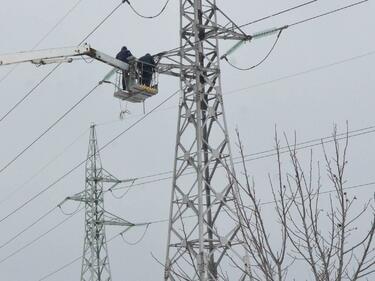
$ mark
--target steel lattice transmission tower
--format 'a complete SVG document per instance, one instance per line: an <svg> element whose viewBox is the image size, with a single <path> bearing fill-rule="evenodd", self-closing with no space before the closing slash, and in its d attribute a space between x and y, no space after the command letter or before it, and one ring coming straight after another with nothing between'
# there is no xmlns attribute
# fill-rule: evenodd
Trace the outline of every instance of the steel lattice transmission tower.
<svg viewBox="0 0 375 281"><path fill-rule="evenodd" d="M233 32L234 29L225 29L217 24L217 8L214 0L180 0L180 15L181 27L180 34L181 94L179 110L173 181L170 211L167 257L165 267L165 280L169 281L182 280L200 281L215 280L226 280L222 273L221 265L230 263L237 259L243 266L242 251L237 251L236 247L241 248L241 242L238 238L239 230L239 224L236 218L235 199L237 188L225 115L222 96L220 76L220 59L218 47L218 38L248 40L244 35ZM235 280L236 273L232 273L230 280ZM243 278L241 271L237 280Z"/></svg>
<svg viewBox="0 0 375 281"><path fill-rule="evenodd" d="M105 227L107 225L125 226L129 228L136 225L105 211L104 206L104 185L110 183L112 188L120 183L132 181L133 180L119 180L105 170L102 166L96 135L95 125L91 125L90 132L89 146L86 163L86 169L85 190L82 192L68 198L65 200L73 200L85 203L85 232L81 273L81 281L112 281L111 276Z"/></svg>

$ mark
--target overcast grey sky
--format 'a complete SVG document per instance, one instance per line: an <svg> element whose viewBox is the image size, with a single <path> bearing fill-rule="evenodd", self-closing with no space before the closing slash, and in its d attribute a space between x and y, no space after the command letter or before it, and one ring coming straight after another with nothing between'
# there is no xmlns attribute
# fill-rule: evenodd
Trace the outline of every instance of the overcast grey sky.
<svg viewBox="0 0 375 281"><path fill-rule="evenodd" d="M375 3L370 1L363 5L285 30L275 50L266 62L251 72L239 72L222 61L222 82L227 120L233 145L235 128L239 127L248 154L272 148L275 123L281 133L285 131L290 137L297 130L298 140L305 141L330 135L334 123L338 124L340 130L345 130L345 122L349 121L350 130L374 126L375 80L373 69L375 54L288 78L284 77L375 51L375 39L373 30L375 25ZM103 85L17 161L1 174L0 219L54 181L86 157L88 141L88 128L92 122L99 124L97 131L100 144L104 144L142 116L142 106L129 106L132 114L124 120L119 120L120 105L118 100L114 99L112 86ZM109 67L97 62L87 63L80 61L59 68L41 87L0 124L1 142L0 151L2 167L85 94L109 71ZM172 170L173 164L178 97L177 96L102 152L103 166L119 178L134 178ZM113 56L124 44L138 57L148 52L155 53L177 47L179 43L179 1L171 0L164 14L153 20L140 19L125 4L87 41L95 48ZM82 212L36 243L0 264L1 281L35 281L82 254L84 222ZM78 0L3 1L0 11L0 54L31 49ZM118 238L109 244L113 280L161 280L163 269L153 259L150 253L164 261L165 255L167 223L151 225L141 243L131 247ZM131 221L138 222L166 219L168 215L171 184L171 179L137 187L120 200L107 195L105 204L109 210ZM38 48L51 48L77 45L121 0L83 0L76 8ZM6 241L69 195L79 192L84 188L84 168L82 167L7 220L0 223L0 244ZM1 116L33 87L53 66L36 67L29 64L21 64L0 85L0 112ZM348 185L374 181L374 133L350 139L350 156ZM240 25L305 1L219 0L218 5ZM248 33L292 23L354 2L345 0L320 0L314 4L245 28ZM274 36L246 44L230 58L237 66L247 67L261 60L273 44ZM10 244L0 249L0 260L4 258L65 218L58 210ZM274 158L249 162L248 167L255 179L263 200L269 201L272 195L266 191L267 172L274 172ZM146 109L151 109L180 87L178 79L161 75L159 86L160 94L147 102ZM132 0L133 5L145 14L155 14L163 4L162 0ZM78 280L80 273L80 260L47 280ZM127 237L128 241L135 241L142 235L144 228L131 230ZM374 188L355 190L360 199L372 196ZM25 185L21 185L57 156L61 156ZM117 228L107 228L109 238L122 230ZM221 41L221 53L234 43ZM76 210L76 204L68 204L63 209L68 212ZM0 77L6 74L10 67L0 67ZM239 152L233 148L235 157Z"/></svg>

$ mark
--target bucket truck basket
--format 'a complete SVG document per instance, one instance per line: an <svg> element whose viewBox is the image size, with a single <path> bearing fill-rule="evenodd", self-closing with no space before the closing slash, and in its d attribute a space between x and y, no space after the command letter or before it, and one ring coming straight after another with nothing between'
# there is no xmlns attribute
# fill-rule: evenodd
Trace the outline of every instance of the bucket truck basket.
<svg viewBox="0 0 375 281"><path fill-rule="evenodd" d="M116 80L116 90L113 96L122 100L134 103L138 103L143 102L148 98L154 96L158 93L158 74L152 71L151 73L146 71L143 64L139 62L129 67L129 71L127 72L117 71Z"/></svg>

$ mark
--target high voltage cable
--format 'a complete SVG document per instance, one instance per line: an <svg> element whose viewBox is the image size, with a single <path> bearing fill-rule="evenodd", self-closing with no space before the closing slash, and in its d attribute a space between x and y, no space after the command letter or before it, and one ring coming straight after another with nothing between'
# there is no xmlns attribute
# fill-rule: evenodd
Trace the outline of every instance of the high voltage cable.
<svg viewBox="0 0 375 281"><path fill-rule="evenodd" d="M32 88L18 101L0 118L0 123L11 113L23 102L47 79L50 75L56 71L61 64L62 63L60 63L55 66Z"/></svg>
<svg viewBox="0 0 375 281"><path fill-rule="evenodd" d="M51 272L36 281L43 281L56 274L61 271L70 266L82 258L82 255L78 257L67 263L55 270ZM375 185L375 181L354 185L347 187L343 188L343 190L350 190L357 189L370 186ZM161 219L149 221L148 224L149 225L164 223L169 221L169 218L164 218L166 219ZM258 204L261 206L273 204L277 203L274 199L273 201L261 202ZM323 191L324 192L319 192L320 195L330 194L331 193L336 192L336 188L331 190ZM121 232L113 237L109 240L108 239L108 243L110 242L121 235ZM190 216L186 216L182 218L191 218L196 216L192 215Z"/></svg>
<svg viewBox="0 0 375 281"><path fill-rule="evenodd" d="M324 16L343 10L363 3L368 2L368 0L364 0L359 2L328 12L315 17L300 21L290 25L288 26L292 26L303 23L316 18ZM19 102L9 111L0 120L0 122L7 116L28 96L51 74L62 64L60 63L45 76L40 83L38 83L36 87L35 87ZM128 1L123 0L118 6L114 8L110 14L102 20L96 28L87 36L85 38L80 44L82 43L90 36L117 10L123 3ZM257 66L265 60L270 54L274 48L276 44L279 37L278 35L276 42L273 46L271 50L268 54L265 59L263 59L260 63L256 65ZM8 163L5 167L0 170L0 173L16 160L20 155L17 155L15 160ZM254 66L247 69L240 69L243 70L248 70L254 68L255 66ZM20 153L22 154L26 151L24 151ZM232 65L232 66L237 68L237 67ZM26 150L29 148L27 146ZM299 7L301 6L296 6Z"/></svg>
<svg viewBox="0 0 375 281"><path fill-rule="evenodd" d="M224 56L225 61L232 67L238 70L243 71L248 71L253 69L259 66L265 62L269 57L274 50L276 46L279 41L283 29L281 29L278 33L274 43L273 44L271 48L263 59L254 65L253 65L249 67L245 68L238 67L231 63L227 57L228 56Z"/></svg>
<svg viewBox="0 0 375 281"><path fill-rule="evenodd" d="M50 160L42 167L35 173L24 182L16 187L14 190L0 200L0 205L1 205L10 198L16 193L22 189L28 184L35 178L47 169L50 165L56 161L82 137L86 134L89 129L86 129L68 145L59 153L53 158Z"/></svg>
<svg viewBox="0 0 375 281"><path fill-rule="evenodd" d="M280 15L287 12L303 7L318 1L319 0L313 0L293 7L283 10L280 11L271 15L258 19L250 23L245 24L245 25L239 26L237 27L241 28L248 25L268 19L275 16ZM167 53L179 50L182 47L176 47L165 52ZM197 40L199 41L195 41L194 44L197 44L203 40ZM228 28L228 30L234 30L237 28L235 27L231 28ZM221 34L220 32L219 34ZM163 51L162 53L164 53Z"/></svg>
<svg viewBox="0 0 375 281"><path fill-rule="evenodd" d="M35 139L20 152L10 161L4 166L0 169L0 174L5 170L12 164L27 151L44 136L60 122L81 103L95 91L100 85L101 84L97 84L86 94L82 97L71 107L54 122L40 135Z"/></svg>
<svg viewBox="0 0 375 281"><path fill-rule="evenodd" d="M293 26L299 24L309 21L332 14L336 13L349 8L362 4L369 1L370 0L364 0L362 1L356 2L352 4L338 8L322 14L309 18L296 22L292 24L289 24L289 26ZM282 13L287 12L291 9L288 9L272 15L253 21L243 24L239 26L240 28L248 26L263 20L270 18L274 16L280 15ZM295 7L298 8L298 7L299 6Z"/></svg>
<svg viewBox="0 0 375 281"><path fill-rule="evenodd" d="M125 0L122 0L107 16L100 21L98 25L96 25L94 29L87 35L84 38L78 45L80 45L84 43L87 39L101 27L114 13L124 4Z"/></svg>
<svg viewBox="0 0 375 281"><path fill-rule="evenodd" d="M313 0L293 7L285 9L270 15L257 19L245 24L239 26L240 28L244 27L260 22L280 15L300 8L314 3L318 1L319 0ZM237 29L234 27L230 29L233 30Z"/></svg>
<svg viewBox="0 0 375 281"><path fill-rule="evenodd" d="M22 209L54 186L66 177L72 173L87 161L88 158L86 158L60 177L33 196L5 216L1 219L0 218L0 223L4 221L14 214L21 210ZM127 128L104 145L104 146L99 149L99 152L105 149L106 148L123 135L141 122L161 106L168 101L178 93L181 91L179 90L178 90L165 99L146 114L140 118Z"/></svg>
<svg viewBox="0 0 375 281"><path fill-rule="evenodd" d="M26 244L20 248L16 250L4 258L0 260L0 264L1 264L20 252L27 248L47 235L62 225L70 219L76 214L80 212L83 208L81 209L75 213L69 216L51 228L47 231L37 237Z"/></svg>
<svg viewBox="0 0 375 281"><path fill-rule="evenodd" d="M372 52L359 56L347 59L348 60L341 61L333 64L327 65L314 69L313 69L303 72L287 76L276 80L270 81L267 83L273 83L273 82L288 78L299 75L314 71L316 71L323 68L332 66L338 64L348 61L363 57L369 55L371 55L375 52ZM54 185L61 180L63 179L61 178L60 178L50 186L47 187L48 189ZM75 167L72 170L63 176L64 177L66 176L79 167ZM352 4L351 6L356 5L363 2L367 2L368 0L366 1L362 1L356 4ZM1 220L0 221L1 223L4 219L8 218L6 217ZM21 207L23 207L29 203L28 201L26 204ZM38 192L37 197L41 195ZM43 193L47 190L45 190L41 192ZM340 8L343 9L345 8Z"/></svg>
<svg viewBox="0 0 375 281"><path fill-rule="evenodd" d="M332 67L353 61L366 57L375 55L375 50L373 51L367 52L363 54L346 58L342 60L336 61L332 63L322 65L305 70L283 76L270 80L258 83L241 88L228 91L223 93L224 96L238 93L246 90L263 86L275 83L281 81L296 77L326 69ZM109 121L102 123L97 124L97 126L104 126L118 122L122 122L123 120L119 120L115 120ZM170 106L172 107L164 108L158 111L158 112L176 108L175 106ZM144 114L135 114L137 115L128 116L125 120L131 118L139 116Z"/></svg>
<svg viewBox="0 0 375 281"><path fill-rule="evenodd" d="M74 11L83 0L78 0L66 13L63 17L58 20L56 24L44 35L42 37L31 49L31 50L35 50L53 31L55 31L58 26ZM0 79L0 83L4 81L13 71L17 68L18 64L16 64Z"/></svg>
<svg viewBox="0 0 375 281"><path fill-rule="evenodd" d="M160 16L166 9L170 1L171 0L167 0L160 11L156 14L152 16L146 16L137 11L132 4L131 4L129 0L124 0L124 2L127 2L130 7L135 14L142 18L149 19L153 19Z"/></svg>
<svg viewBox="0 0 375 281"><path fill-rule="evenodd" d="M330 143L334 141L332 136L330 137L324 137L319 139L315 139L295 144L297 148L295 150L300 150L309 148L323 144ZM245 159L245 162L249 162L262 159L271 157L277 155L276 148L267 150L255 153L244 155ZM174 178L171 176L161 178L152 180L151 180L122 187L119 187L108 190L108 191L113 192L113 191L137 187L135 186L140 186L171 179ZM348 138L351 138L372 133L375 133L375 126L371 126L366 128L354 130L348 132ZM137 179L142 179L160 176L163 175L168 175L172 174L172 170L167 172L163 172L151 175L137 177ZM289 146L280 147L280 154L288 153ZM341 133L336 136L343 136L339 140L346 139L346 133ZM252 156L257 156L262 155L262 156L246 159ZM234 164L241 164L241 161L237 162L234 162ZM184 174L189 175L194 174L194 172ZM239 159L242 157L235 157L233 159ZM263 156L262 154L267 154Z"/></svg>
<svg viewBox="0 0 375 281"><path fill-rule="evenodd" d="M66 268L70 266L79 260L82 259L83 256L82 255L78 257L67 263L59 268L48 274L39 279L38 280L38 281L42 281L45 280L61 271ZM107 243L109 242L108 240Z"/></svg>
<svg viewBox="0 0 375 281"><path fill-rule="evenodd" d="M339 8L317 15L313 17L307 18L284 26L284 29L308 22L318 18L330 15L353 7L364 3L370 1L368 0L364 0L362 1L356 2L352 4ZM254 21L249 22L245 24L239 25L238 28L242 28L253 24L281 14L307 5L310 4L314 3L316 1L311 1L305 3L279 12L259 19ZM161 53L168 53L172 52L177 51L185 47L177 47ZM203 40L198 40L193 43L197 44ZM236 27L232 27L234 28L230 28L227 30L236 30Z"/></svg>
<svg viewBox="0 0 375 281"><path fill-rule="evenodd" d="M329 11L325 13L321 14L302 20L296 22L288 25L290 26L288 27L293 27L293 26L308 22L322 17L336 13L341 11L358 5L363 4L369 1L370 0L364 0L346 6Z"/></svg>
<svg viewBox="0 0 375 281"><path fill-rule="evenodd" d="M276 46L276 44L277 44L282 31L285 29L301 24L320 18L329 15L336 13L341 11L364 3L370 1L368 0L365 0L358 2L339 8L330 11L322 14L292 23L285 26L279 31L277 38L274 43L272 47L265 57L257 64L247 68L242 68L238 67L233 64L228 60L227 56L224 56L224 58L229 65L238 70L242 71L246 71L251 70L257 67L263 63L270 55ZM244 25L238 26L234 29L238 29L242 32L243 32L241 28L254 23L255 22L251 22L249 23Z"/></svg>
<svg viewBox="0 0 375 281"><path fill-rule="evenodd" d="M355 60L375 54L375 50L367 53L339 61L329 64L317 67L304 71L296 73L279 78L268 81L250 86L248 87L235 90L227 92L226 94L233 94L237 92L252 88L261 86L283 80L302 75L321 70L330 67L345 63L351 61ZM59 182L64 178L70 174L80 166L84 163L81 163L77 166L73 167L73 169L68 172L54 182L44 190L43 190L35 196L38 197L43 193ZM170 172L162 172L164 173L159 173L154 175L144 176L141 178L148 178L160 175L166 175L172 173ZM7 218L3 218L0 222L1 223L4 219L8 219ZM31 203L27 201L25 205ZM31 201L35 199L33 197ZM21 206L22 209L25 206ZM16 212L19 210L15 210ZM153 110L156 111L158 110ZM373 127L368 127L371 128Z"/></svg>
<svg viewBox="0 0 375 281"><path fill-rule="evenodd" d="M375 55L375 50L366 53L348 58L331 63L315 67L302 71L294 73L277 78L263 82L254 84L246 87L226 92L226 94L231 94L239 92L245 90L262 86L285 80L299 76L322 70L328 68L342 64L356 60L366 57Z"/></svg>
<svg viewBox="0 0 375 281"><path fill-rule="evenodd" d="M83 255L77 257L71 261L65 264L52 272L51 272L46 275L45 275L36 281L41 281L45 280L61 271L66 268L70 266L82 258L83 258ZM108 240L107 243L109 243L111 242L118 237L122 236L121 235L121 232L120 232Z"/></svg>
<svg viewBox="0 0 375 281"><path fill-rule="evenodd" d="M62 65L62 63L58 63L55 67L44 76L31 90L27 92L25 96L20 99L7 113L0 118L0 123L12 112L25 100L54 72ZM80 45L85 42L88 38L100 28L108 19L110 17L123 5L125 1L123 0L120 4L115 7L104 19L100 21L100 23L96 25L92 31L90 31L78 45Z"/></svg>
<svg viewBox="0 0 375 281"><path fill-rule="evenodd" d="M19 232L8 240L0 245L0 249L2 249L3 248L9 244L24 233L30 229L41 221L49 215L58 208L55 205L55 207L51 209L37 219L32 223Z"/></svg>

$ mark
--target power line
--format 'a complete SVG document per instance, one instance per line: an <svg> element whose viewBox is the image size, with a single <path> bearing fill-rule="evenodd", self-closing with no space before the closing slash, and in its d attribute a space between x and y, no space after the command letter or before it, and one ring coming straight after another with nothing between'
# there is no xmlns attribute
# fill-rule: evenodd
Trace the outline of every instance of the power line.
<svg viewBox="0 0 375 281"><path fill-rule="evenodd" d="M335 9L319 15L302 20L296 22L288 25L291 27L308 22L322 17L336 13L347 9L355 6L363 4L369 1L370 0L364 0L339 8Z"/></svg>
<svg viewBox="0 0 375 281"><path fill-rule="evenodd" d="M65 153L80 139L86 134L89 129L86 129L68 145L59 153L53 158L49 161L35 173L24 182L20 185L19 185L11 192L3 198L0 201L0 205L2 204L9 199L15 194L21 190L34 179L43 172L51 165L56 161Z"/></svg>
<svg viewBox="0 0 375 281"><path fill-rule="evenodd" d="M323 65L316 67L303 71L298 72L263 82L252 85L242 88L230 91L223 93L223 95L234 94L245 90L262 86L274 83L280 81L303 75L322 70L328 68L360 59L370 56L375 55L375 51L371 51L360 55L354 56L341 60L328 64ZM172 173L172 171L163 172L139 177L136 179L143 179L155 177L155 176L168 175ZM316 139L297 144L300 145L323 140L332 137L324 137L322 138ZM254 156L274 151L274 149L269 149L271 150L267 150L247 155L248 156ZM356 130L350 131L352 133L375 128L375 126L368 127ZM166 180L172 177L162 178L156 181L161 181ZM144 185L143 184L135 184L135 186L140 185ZM150 182L145 182L148 183ZM123 187L126 188L128 187Z"/></svg>
<svg viewBox="0 0 375 281"><path fill-rule="evenodd" d="M231 94L239 92L245 90L262 86L285 80L299 76L300 76L325 69L342 64L360 59L370 56L371 56L375 55L375 50L371 51L363 54L351 57L341 60L315 67L302 71L301 71L287 75L274 79L259 83L248 86L243 88L237 89L227 92L225 93L227 94Z"/></svg>
<svg viewBox="0 0 375 281"><path fill-rule="evenodd" d="M6 117L21 103L42 83L43 83L45 79L55 71L60 65L59 63L58 65L43 78L40 83L39 83L23 98L9 111L0 119L0 122ZM359 2L340 8L321 15L308 19L289 25L290 26L292 26L298 24L303 23L310 20L315 19L318 17L324 16L330 14L352 7L363 3L368 1L369 0L365 0L360 2ZM123 2L116 7L112 11L107 17L102 20L92 32L90 32L80 44L82 43L90 36L109 18L123 3ZM275 46L278 41L280 34L280 32L273 46L270 51L264 59L259 63L254 66L245 69L241 69L233 65L228 61L229 64L234 67L240 70L249 70L259 65L267 59L273 50ZM31 147L30 146L34 144L33 142L31 145L27 147L11 161L4 167L0 170L0 173L4 170L10 165L27 150Z"/></svg>
<svg viewBox="0 0 375 281"><path fill-rule="evenodd" d="M37 88L53 73L62 65L62 63L58 63L55 67L42 78L31 90L27 92L25 96L20 99L7 113L0 118L0 123L12 112L23 102L33 93L34 93ZM100 21L100 23L95 26L93 30L88 33L78 45L80 45L84 43L87 39L101 27L108 19L110 17L114 14L114 12L118 10L125 1L123 0L120 4L115 7L104 19Z"/></svg>
<svg viewBox="0 0 375 281"><path fill-rule="evenodd" d="M360 55L354 56L341 60L331 63L312 68L302 71L291 74L274 79L252 85L223 93L225 95L234 94L245 90L262 86L270 84L295 77L307 74L325 69L353 61L367 57L375 55L375 51L371 51ZM155 174L138 177L136 179L143 179L155 177L155 176L168 175L172 173L172 171L168 171ZM300 143L297 145L300 145L323 140L332 137L324 137ZM248 156L254 156L274 151L274 149L269 149L271 150L267 150L247 155ZM375 126L368 127L356 130L350 131L350 133L353 133L365 130L374 129ZM156 181L160 181L170 179L170 177L159 179ZM135 184L135 186L141 185L143 184Z"/></svg>
<svg viewBox="0 0 375 281"><path fill-rule="evenodd" d="M61 271L70 266L82 258L82 255L65 264L57 269L37 280L38 281L43 281L56 274ZM375 181L370 182L351 186L342 189L345 190L350 190L362 188L366 188L370 186L375 185ZM149 226L151 225L164 223L169 221L169 218L164 219L151 220L146 224ZM336 189L331 189L333 190L329 190L322 192L318 193L321 195L328 194L336 192ZM276 202L274 199L273 201L262 202L258 205L264 206L262 205L266 205L275 204ZM120 236L122 232L109 239L108 242L109 243L116 238ZM195 216L186 216L183 218L189 218Z"/></svg>
<svg viewBox="0 0 375 281"><path fill-rule="evenodd" d="M271 49L267 54L264 59L263 59L257 64L253 66L246 68L241 68L236 66L230 62L226 56L223 57L229 65L238 70L242 71L246 71L251 70L257 67L263 63L270 55L274 49L276 45L277 44L282 31L285 29L317 19L321 17L322 17L333 14L338 12L364 3L370 1L368 0L362 0L364 1L357 2L350 5L333 10L316 16L312 17L287 25L279 31L278 35ZM254 23L254 21L240 26L235 27L235 29L239 29L242 33L243 32L241 28L249 25Z"/></svg>
<svg viewBox="0 0 375 281"><path fill-rule="evenodd" d="M87 161L87 158L80 162L72 168L67 172L58 178L50 184L33 196L16 208L1 219L0 218L0 223L4 221L22 209L50 189L66 177L70 175L72 173ZM168 101L178 93L181 91L177 89L177 91L173 93L156 106L150 111L146 114L140 118L131 125L116 136L99 149L99 152L106 148L119 138L125 134L127 132L133 128L145 119L156 110L162 106L162 105Z"/></svg>
<svg viewBox="0 0 375 281"><path fill-rule="evenodd" d="M93 30L86 35L78 45L79 45L83 44L86 40L100 28L113 14L124 4L125 0L122 0L113 10L96 25Z"/></svg>
<svg viewBox="0 0 375 281"><path fill-rule="evenodd" d="M280 11L271 15L261 18L249 23L242 25L238 26L238 28L240 28L262 21L281 14L286 13L293 10L298 9L305 6L309 5L318 1L319 0L314 0L312 1L306 2L302 4L283 10ZM181 49L180 45L179 47L174 48L162 53L168 53L180 50ZM233 31L237 29L235 26L231 28L228 28L228 30ZM203 40L198 40L193 43L196 44L197 44L201 42Z"/></svg>
<svg viewBox="0 0 375 281"><path fill-rule="evenodd" d="M330 15L355 6L362 4L369 1L370 0L363 0L337 9L309 18L304 19L294 23L288 25L284 25L284 29L288 29L286 28L290 27L311 21L318 18ZM300 8L318 1L318 0L314 1L310 1L281 11L273 14L253 21L234 27L227 29L233 31L237 29L245 27L262 21L282 14L296 9ZM181 48L182 47L177 47L162 53L168 53L180 50ZM203 40L198 40L193 43L197 44L201 42Z"/></svg>
<svg viewBox="0 0 375 281"><path fill-rule="evenodd" d="M76 214L83 209L82 207L82 209L78 211L70 216L69 216L53 227L51 228L47 231L40 235L23 246L10 254L4 258L0 260L0 264L1 264L17 254L21 252L50 233L62 225L70 219Z"/></svg>
<svg viewBox="0 0 375 281"><path fill-rule="evenodd" d="M19 211L48 190L54 186L63 179L68 176L82 165L87 159L79 163L66 173L60 177L38 193L36 194L17 208L1 219L0 223ZM153 108L150 112L135 122L133 124L104 145L99 151L103 150L128 131L139 123L158 108L179 92L179 89L157 106ZM355 132L360 132L354 136L349 136L349 138L356 136L363 135L375 132L375 129L368 132L361 132L363 130L375 128L374 126L348 132L348 133ZM138 186L165 180L172 178L171 177L167 177L137 184L133 184L132 187ZM244 160L247 162L274 156L276 154L272 154L250 159ZM167 174L172 172L165 172L157 174L137 178L147 178ZM306 141L296 145L306 144L318 140L327 139L333 137L326 137L324 138L317 139L310 141ZM256 153L247 155L245 157L251 156L258 155L262 153L275 151L274 149ZM321 144L319 143L303 147L304 149L319 145ZM128 188L129 187L124 187L120 189ZM115 191L121 188L116 188Z"/></svg>
<svg viewBox="0 0 375 281"><path fill-rule="evenodd" d="M86 94L82 97L72 106L64 113L54 122L35 139L20 152L10 161L4 166L0 169L0 174L5 170L12 164L27 151L44 136L51 130L61 121L71 112L88 97L101 85L97 84Z"/></svg>
<svg viewBox="0 0 375 281"><path fill-rule="evenodd" d="M82 259L83 256L82 255L78 257L77 257L69 262L60 267L53 271L45 275L36 281L41 281L45 280L54 275L60 272L66 268L70 266L81 259ZM118 237L121 236L122 231L108 240L107 243L109 243L111 242Z"/></svg>
<svg viewBox="0 0 375 281"><path fill-rule="evenodd" d="M365 53L347 58L327 64L322 65L315 67L302 71L297 72L283 76L273 79L251 85L245 87L232 90L223 93L223 95L227 95L234 94L241 92L245 90L251 89L271 84L281 81L296 77L315 72L346 63L357 60L367 57L375 55L375 51L370 51ZM122 122L124 120L116 120L118 119L97 124L97 126L104 126L118 122ZM157 111L163 111L176 108L175 106L170 106ZM127 117L131 118L143 115L144 114L138 114Z"/></svg>
<svg viewBox="0 0 375 281"><path fill-rule="evenodd" d="M0 250L9 244L24 233L30 229L41 221L49 215L54 211L55 211L57 207L54 207L41 216L36 220L32 223L26 227L21 231L2 244L0 246Z"/></svg>
<svg viewBox="0 0 375 281"><path fill-rule="evenodd" d="M327 68L355 60L374 55L375 51L370 51L370 52L360 55L356 56L329 64L324 65L313 68L305 71L299 72L285 76L275 79L253 85L243 88L231 91L226 93L227 94L231 94L248 89L265 85L277 82L283 80L302 75L321 70ZM59 182L65 177L67 176L84 163L80 163L79 166L74 167L74 168L67 173L61 178L54 182L44 190L40 193L38 193L36 197L31 200L31 201L38 197L43 193ZM169 172L165 172L154 175L151 175L142 177L142 178L146 178L153 177L159 175L165 175L171 173ZM0 219L0 223L4 220L8 218L6 217L1 220ZM26 204L22 206L22 208L26 205L30 203L31 202L26 202ZM16 212L18 211L17 209Z"/></svg>
<svg viewBox="0 0 375 281"><path fill-rule="evenodd" d="M58 26L74 11L83 0L78 0L63 16L63 17L59 19L55 25L53 25L51 29L45 34L42 37L31 49L31 50L35 50L53 31L55 31ZM0 83L4 81L18 66L18 64L16 64L0 79Z"/></svg>
<svg viewBox="0 0 375 281"><path fill-rule="evenodd" d="M278 34L271 48L266 55L261 61L254 65L246 68L241 68L236 66L230 62L227 56L225 56L223 57L230 66L238 70L243 71L248 71L253 69L259 66L267 60L275 48L278 42L283 29L281 29Z"/></svg>
<svg viewBox="0 0 375 281"><path fill-rule="evenodd" d="M328 137L319 138L295 144L296 150L300 150L314 147L322 144L322 143L326 144L334 141L332 136L326 136ZM276 155L276 149L271 149L263 151L245 155L245 162L249 162L262 159L271 157ZM133 184L130 186L119 187L107 190L111 192L118 190L136 187L167 180L172 179L171 176L161 178ZM351 138L363 135L366 135L375 132L375 126L371 126L365 128L354 130L348 132L348 138ZM169 171L145 176L137 177L137 179L143 179L155 177L165 175L169 175L174 171ZM280 148L280 154L289 153L289 147L285 146ZM337 135L338 137L342 136L338 140L346 139L346 133L342 133ZM234 162L234 164L242 164L242 160L237 162ZM233 159L239 159L242 157L235 157ZM246 159L250 157L254 158ZM185 174L189 176L189 173Z"/></svg>
<svg viewBox="0 0 375 281"><path fill-rule="evenodd" d="M0 118L0 123L6 118L7 118L10 113L11 113L22 103L44 82L47 78L51 76L51 74L55 72L61 65L61 63L60 63L55 66L32 88L18 101Z"/></svg>
<svg viewBox="0 0 375 281"><path fill-rule="evenodd" d="M156 14L152 16L146 16L137 11L134 7L130 2L129 0L124 0L124 2L127 2L130 7L135 14L142 18L149 19L153 19L160 16L166 9L168 5L170 0L167 0L160 11Z"/></svg>
<svg viewBox="0 0 375 281"><path fill-rule="evenodd" d="M267 16L257 19L245 24L239 26L240 28L248 26L265 20L275 17L288 12L298 9L303 7L317 2L319 0L314 0L305 3L299 4L301 5L294 6L290 8L285 9ZM232 29L235 30L235 28Z"/></svg>
<svg viewBox="0 0 375 281"><path fill-rule="evenodd" d="M173 97L181 91L179 90L177 90L160 103L150 111L140 118L130 126L115 137L104 145L104 146L99 149L99 152L105 149L124 134L134 127L139 123L142 121L159 108Z"/></svg>
<svg viewBox="0 0 375 281"><path fill-rule="evenodd" d="M52 276L58 273L66 268L70 266L81 259L82 259L82 255L78 257L67 263L55 270L42 277L39 279L38 280L38 281L42 281L47 279Z"/></svg>

